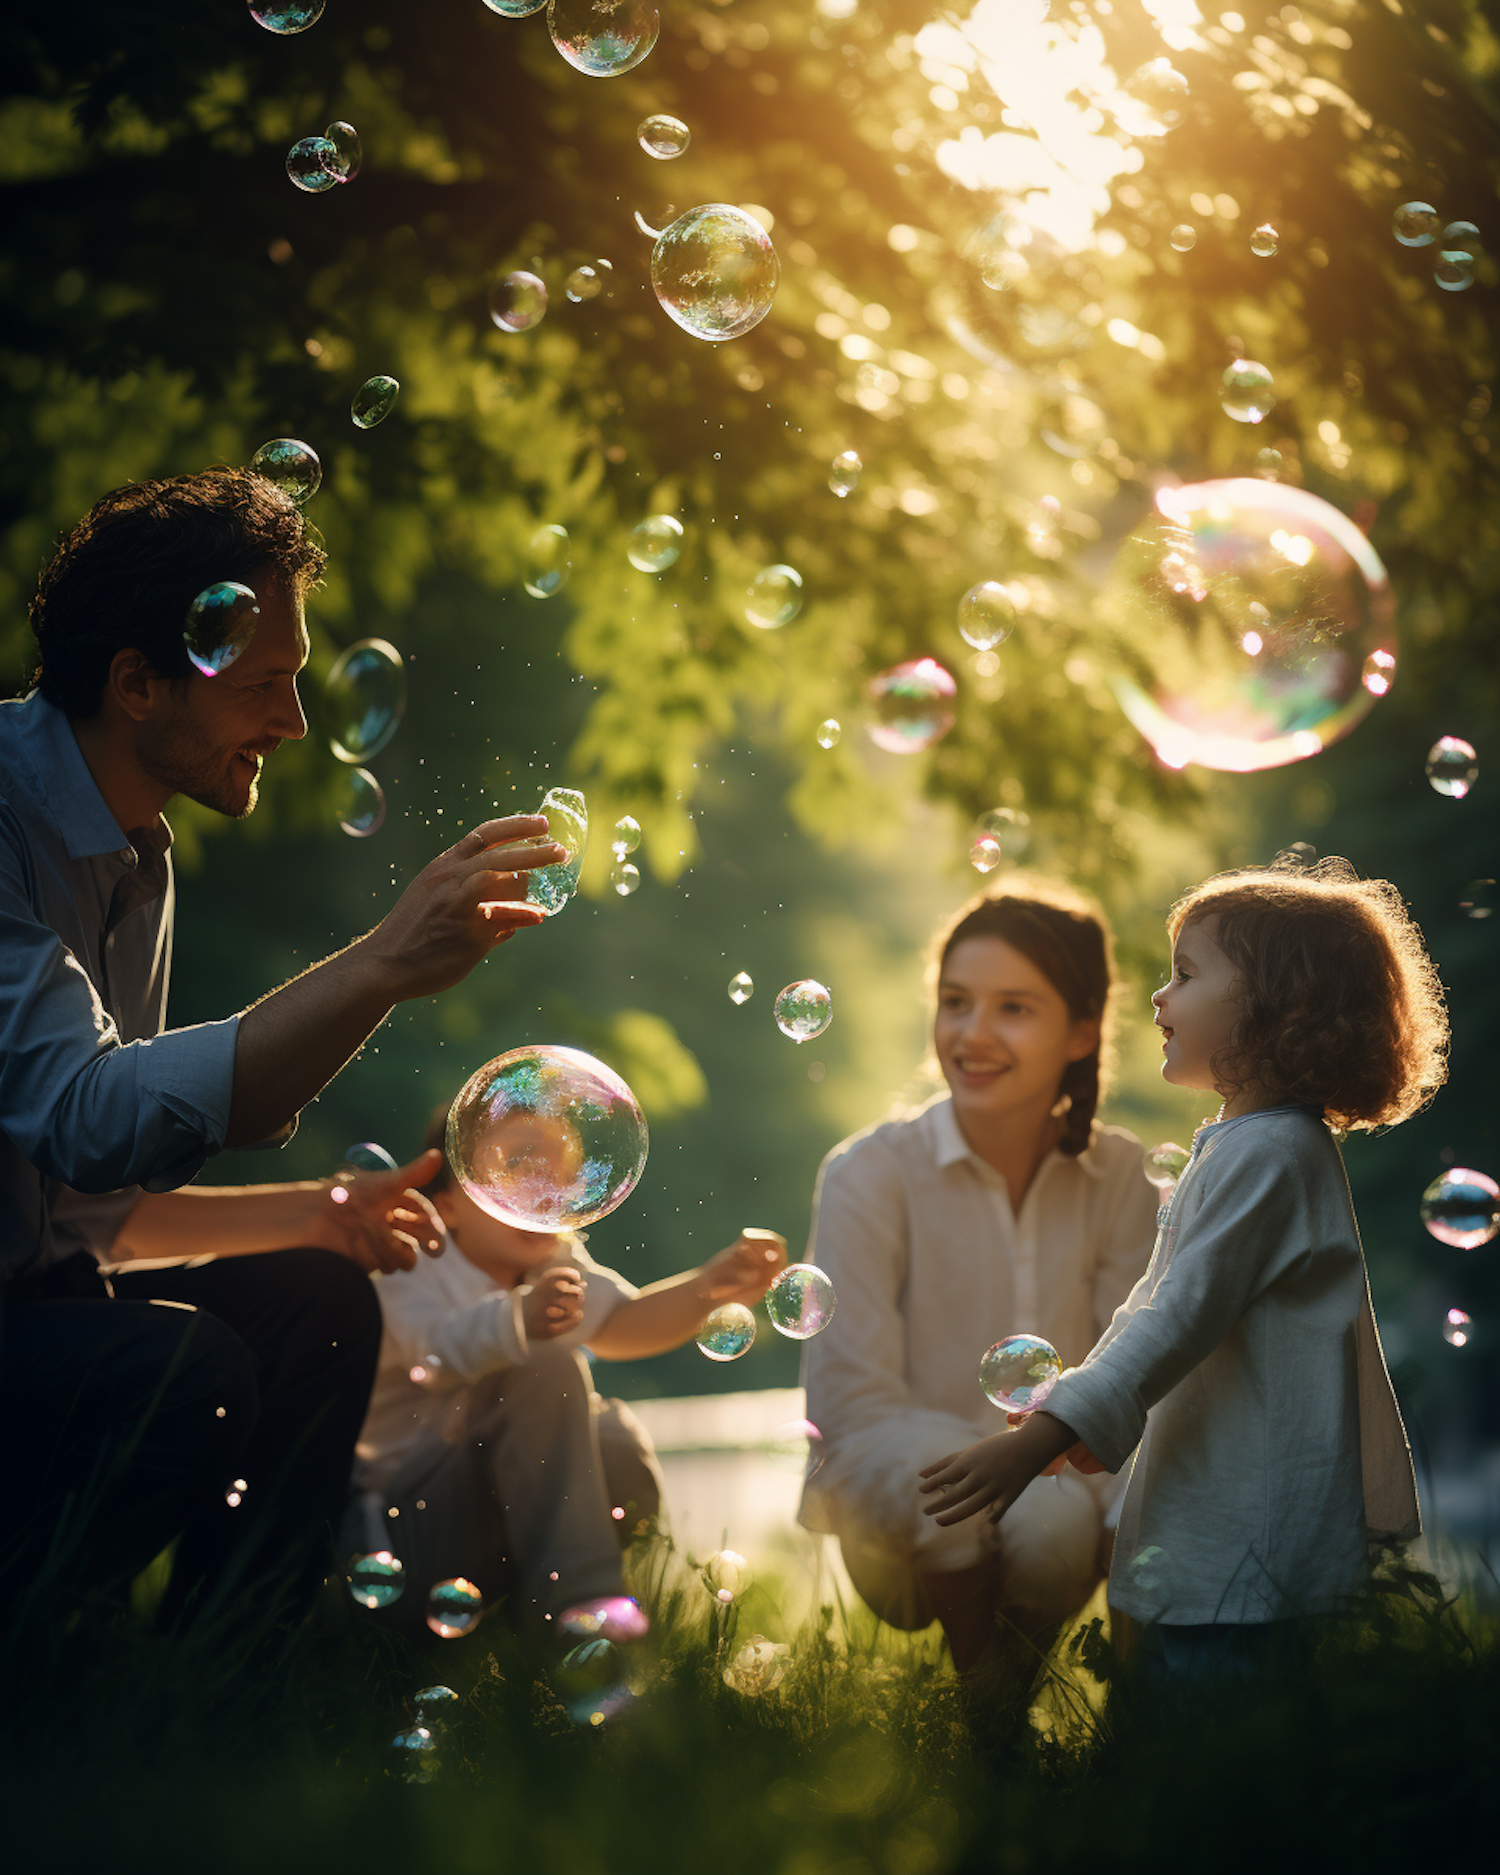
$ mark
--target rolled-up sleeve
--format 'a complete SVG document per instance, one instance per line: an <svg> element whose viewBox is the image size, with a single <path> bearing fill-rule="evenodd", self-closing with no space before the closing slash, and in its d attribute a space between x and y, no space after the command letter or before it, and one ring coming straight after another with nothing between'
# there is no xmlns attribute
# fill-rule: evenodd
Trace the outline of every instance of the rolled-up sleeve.
<svg viewBox="0 0 1500 1875"><path fill-rule="evenodd" d="M188 1182L224 1141L232 1093L238 1016L124 1044L80 961L31 906L24 855L0 829L0 1127L20 1153L43 1173L84 1193L102 1193L137 1184L150 1192L170 1191Z"/></svg>

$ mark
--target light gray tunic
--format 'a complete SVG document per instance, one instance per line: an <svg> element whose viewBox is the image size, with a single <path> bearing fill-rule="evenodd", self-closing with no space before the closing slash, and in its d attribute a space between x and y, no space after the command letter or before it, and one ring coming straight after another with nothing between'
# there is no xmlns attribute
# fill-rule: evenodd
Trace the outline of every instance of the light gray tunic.
<svg viewBox="0 0 1500 1875"><path fill-rule="evenodd" d="M1112 1604L1141 1620L1177 1623L1256 1622L1335 1609L1363 1580L1371 1537L1405 1541L1421 1529L1410 1453L1376 1331L1361 1245L1339 1148L1324 1122L1308 1108L1282 1106L1203 1127L1163 1220L1149 1267L1080 1368L1064 1373L1045 1404L1114 1472L1134 1453L1108 1593Z"/></svg>

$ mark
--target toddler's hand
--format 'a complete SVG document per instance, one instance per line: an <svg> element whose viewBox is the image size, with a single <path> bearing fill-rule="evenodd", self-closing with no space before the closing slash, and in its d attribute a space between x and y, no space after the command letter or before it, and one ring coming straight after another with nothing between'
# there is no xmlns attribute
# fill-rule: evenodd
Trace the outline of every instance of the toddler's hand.
<svg viewBox="0 0 1500 1875"><path fill-rule="evenodd" d="M576 1328L582 1319L585 1290L585 1279L576 1268L565 1265L544 1270L534 1277L522 1304L523 1321L528 1339L535 1341L551 1340Z"/></svg>
<svg viewBox="0 0 1500 1875"><path fill-rule="evenodd" d="M1049 1415L1039 1412L1027 1415L1020 1427L986 1438L962 1452L934 1462L921 1470L919 1489L925 1499L922 1511L944 1526L959 1523L984 1510L992 1522L998 1522L1033 1479L1051 1469L1059 1469L1068 1450L1077 1444L1071 1429Z"/></svg>
<svg viewBox="0 0 1500 1875"><path fill-rule="evenodd" d="M700 1296L717 1306L727 1301L752 1302L762 1296L787 1263L786 1240L773 1231L754 1227L745 1227L736 1241L714 1256L703 1268Z"/></svg>

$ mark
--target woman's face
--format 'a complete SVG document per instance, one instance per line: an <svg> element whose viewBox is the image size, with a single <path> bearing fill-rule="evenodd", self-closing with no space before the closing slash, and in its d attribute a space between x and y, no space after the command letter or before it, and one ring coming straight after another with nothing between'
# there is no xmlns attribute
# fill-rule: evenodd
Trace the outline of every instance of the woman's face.
<svg viewBox="0 0 1500 1875"><path fill-rule="evenodd" d="M996 936L963 938L948 954L938 985L934 1038L936 1053L959 1114L993 1120L1008 1114L1049 1110L1058 1098L1060 1081L1069 1064L1089 1054L1099 1043L1099 1022L1073 1019L1062 995L1024 954Z"/></svg>

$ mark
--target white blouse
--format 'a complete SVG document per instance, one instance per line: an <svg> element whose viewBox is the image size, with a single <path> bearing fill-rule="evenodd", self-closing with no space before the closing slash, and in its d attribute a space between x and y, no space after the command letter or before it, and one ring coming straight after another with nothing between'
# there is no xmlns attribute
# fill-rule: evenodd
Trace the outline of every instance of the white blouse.
<svg viewBox="0 0 1500 1875"><path fill-rule="evenodd" d="M1071 1428L1112 1471L1134 1455L1108 1591L1111 1603L1141 1620L1174 1623L1256 1622L1336 1608L1363 1580L1370 1537L1404 1541L1421 1529L1411 1459L1376 1330L1359 1236L1339 1149L1325 1123L1308 1107L1281 1107L1202 1127L1168 1210L1147 1272L1081 1366L1058 1381L1044 1408Z"/></svg>
<svg viewBox="0 0 1500 1875"><path fill-rule="evenodd" d="M1004 1420L979 1387L979 1364L986 1349L1007 1334L1030 1331L1052 1342L1067 1363L1081 1360L1147 1265L1160 1196L1145 1175L1141 1144L1124 1130L1096 1126L1090 1146L1075 1158L1055 1149L1043 1159L1016 1213L1004 1178L969 1149L944 1093L909 1117L874 1126L835 1147L819 1171L807 1258L827 1271L836 1289L836 1311L827 1329L805 1344L802 1363L808 1418L821 1430L823 1462L804 1490L799 1520L810 1530L838 1533L852 1525L882 1532L902 1546L920 1541L925 1529L916 1475L922 1466L1003 1427Z"/></svg>

